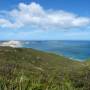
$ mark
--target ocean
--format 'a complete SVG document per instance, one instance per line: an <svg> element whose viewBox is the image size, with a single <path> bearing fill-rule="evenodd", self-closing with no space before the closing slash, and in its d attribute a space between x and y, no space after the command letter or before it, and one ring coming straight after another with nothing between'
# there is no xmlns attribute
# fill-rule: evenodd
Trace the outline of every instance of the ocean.
<svg viewBox="0 0 90 90"><path fill-rule="evenodd" d="M21 47L24 48L31 48L47 52L53 53L67 57L75 60L80 60L81 61L88 60L90 57L90 41L79 41L65 40L47 40L49 41L43 40L45 41L18 41L21 43ZM1 43L8 42L10 41L4 41L0 42ZM17 42L16 46L18 44Z"/></svg>
<svg viewBox="0 0 90 90"><path fill-rule="evenodd" d="M69 41L65 40L67 41L56 40L53 40L49 41L28 41L25 43L24 43L23 47L29 48L33 48L39 50L41 50L47 52L55 53L59 55L62 55L69 58L77 60L86 60L90 58L90 41Z"/></svg>

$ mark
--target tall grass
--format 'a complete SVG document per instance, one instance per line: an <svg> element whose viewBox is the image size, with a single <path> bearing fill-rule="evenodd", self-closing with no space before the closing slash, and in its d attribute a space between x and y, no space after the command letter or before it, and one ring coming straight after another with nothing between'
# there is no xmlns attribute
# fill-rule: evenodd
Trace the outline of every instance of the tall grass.
<svg viewBox="0 0 90 90"><path fill-rule="evenodd" d="M90 67L89 60L87 64L87 62L83 62L73 61L64 57L53 54L41 52L42 51L38 51L31 49L13 48L15 49L8 47L0 47L0 90L90 90Z"/></svg>

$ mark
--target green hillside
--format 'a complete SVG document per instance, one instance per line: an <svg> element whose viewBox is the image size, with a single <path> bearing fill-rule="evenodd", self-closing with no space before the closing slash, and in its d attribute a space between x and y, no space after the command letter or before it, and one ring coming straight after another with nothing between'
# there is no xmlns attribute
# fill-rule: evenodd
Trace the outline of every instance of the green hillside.
<svg viewBox="0 0 90 90"><path fill-rule="evenodd" d="M4 47L0 47L0 90L90 90L90 66L89 61L85 62L82 62L71 60L67 58L57 55L50 53L46 53L41 51L33 50L35 49L18 48Z"/></svg>

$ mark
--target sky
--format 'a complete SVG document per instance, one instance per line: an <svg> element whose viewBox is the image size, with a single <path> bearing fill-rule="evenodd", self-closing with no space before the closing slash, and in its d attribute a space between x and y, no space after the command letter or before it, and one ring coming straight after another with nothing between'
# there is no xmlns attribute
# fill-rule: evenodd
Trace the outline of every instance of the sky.
<svg viewBox="0 0 90 90"><path fill-rule="evenodd" d="M0 40L90 40L90 5L90 0L0 0Z"/></svg>

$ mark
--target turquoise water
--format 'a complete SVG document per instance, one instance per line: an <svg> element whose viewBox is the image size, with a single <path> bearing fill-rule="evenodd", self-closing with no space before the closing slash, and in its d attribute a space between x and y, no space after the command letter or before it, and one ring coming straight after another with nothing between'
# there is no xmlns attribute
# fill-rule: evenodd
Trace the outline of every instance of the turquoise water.
<svg viewBox="0 0 90 90"><path fill-rule="evenodd" d="M90 58L90 41L73 41L65 40L67 41L59 40L50 40L48 41L15 41L17 42L13 41L0 41L0 44L4 43L5 45L9 44L7 45L12 45L14 42L14 46L18 47L19 46L23 48L31 48L44 51L47 52L55 53L59 55L62 55L69 58L76 60L82 60L80 61L86 60Z"/></svg>
<svg viewBox="0 0 90 90"><path fill-rule="evenodd" d="M51 40L53 41L23 41L24 43L23 42L23 47L30 48L32 48L44 51L49 52L55 53L59 55L63 55L63 56L77 60L86 60L90 58L90 41L65 41L55 40L57 41L53 40L55 41Z"/></svg>

